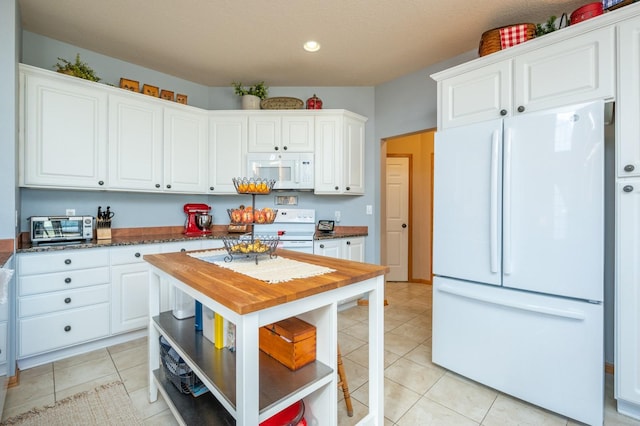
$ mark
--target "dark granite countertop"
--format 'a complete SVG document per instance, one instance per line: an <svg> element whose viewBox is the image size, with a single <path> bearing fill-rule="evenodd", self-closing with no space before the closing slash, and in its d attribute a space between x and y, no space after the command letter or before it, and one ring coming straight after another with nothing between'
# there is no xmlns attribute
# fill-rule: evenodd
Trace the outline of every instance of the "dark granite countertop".
<svg viewBox="0 0 640 426"><path fill-rule="evenodd" d="M112 238L108 240L94 240L83 242L66 243L57 245L47 245L34 246L29 243L22 243L16 253L24 253L47 252L74 249L87 249L145 244L155 244L199 240L217 240L232 235L240 235L229 233L224 226L223 227L215 227L210 235L191 237L186 236L179 231L161 233L154 231L147 234L143 233L137 233L134 235L128 235L124 232L114 232ZM314 239L320 240L366 236L368 235L368 229L366 226L350 227L337 227L333 233L326 234L320 232L316 232ZM0 262L2 259L2 254L0 251ZM9 256L13 253L8 253Z"/></svg>
<svg viewBox="0 0 640 426"><path fill-rule="evenodd" d="M0 267L1 267L6 264L13 254L13 252L8 252L0 251Z"/></svg>

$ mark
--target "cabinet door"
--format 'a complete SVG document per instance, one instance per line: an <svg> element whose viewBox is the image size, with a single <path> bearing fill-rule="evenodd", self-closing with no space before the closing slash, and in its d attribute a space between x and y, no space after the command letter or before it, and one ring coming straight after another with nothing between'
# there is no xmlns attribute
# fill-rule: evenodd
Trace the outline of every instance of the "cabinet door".
<svg viewBox="0 0 640 426"><path fill-rule="evenodd" d="M314 117L310 115L308 116L301 116L297 115L284 115L282 118L282 138L281 149L290 152L314 152Z"/></svg>
<svg viewBox="0 0 640 426"><path fill-rule="evenodd" d="M75 82L70 78L54 76L48 78L38 75L24 74L24 89L23 136L21 140L20 178L22 186L34 186L99 189L106 185L107 147L107 94L85 82Z"/></svg>
<svg viewBox="0 0 640 426"><path fill-rule="evenodd" d="M207 189L208 141L208 115L202 112L184 108L164 108L164 190L172 192L193 193L205 193Z"/></svg>
<svg viewBox="0 0 640 426"><path fill-rule="evenodd" d="M343 258L343 244L341 240L337 239L335 240L323 240L314 242L314 254L336 258Z"/></svg>
<svg viewBox="0 0 640 426"><path fill-rule="evenodd" d="M154 102L145 102L130 96L109 95L109 188L154 191L161 191L163 183L162 176L163 169L162 154L163 108Z"/></svg>
<svg viewBox="0 0 640 426"><path fill-rule="evenodd" d="M343 120L341 116L317 116L315 122L315 165L314 192L317 194L340 194L342 191L342 175L343 153L342 149L343 127Z"/></svg>
<svg viewBox="0 0 640 426"><path fill-rule="evenodd" d="M615 323L616 335L615 384L619 410L621 400L640 405L640 264L638 260L640 252L640 188L640 179L629 179L624 182L618 182L616 190L616 245L615 300L616 312Z"/></svg>
<svg viewBox="0 0 640 426"><path fill-rule="evenodd" d="M115 334L141 328L148 326L148 308L149 266L145 263L139 263L135 264L120 265L111 267L112 281L111 322L111 332Z"/></svg>
<svg viewBox="0 0 640 426"><path fill-rule="evenodd" d="M249 129L248 133L248 153L263 152L271 153L280 150L282 135L282 120L280 116L268 115L270 116L250 116L248 120Z"/></svg>
<svg viewBox="0 0 640 426"><path fill-rule="evenodd" d="M619 49L618 53L619 63L618 71L619 81L617 97L616 120L616 145L617 149L616 162L617 175L621 177L632 176L640 176L640 81L638 77L640 73L640 17L621 23L618 27L619 34L618 41Z"/></svg>
<svg viewBox="0 0 640 426"><path fill-rule="evenodd" d="M344 194L350 194L355 195L364 194L365 188L364 151L365 144L364 129L364 124L360 121L347 117L345 119L343 157L343 170Z"/></svg>
<svg viewBox="0 0 640 426"><path fill-rule="evenodd" d="M247 132L248 120L247 115L227 116L213 116L209 118L209 193L216 194L236 194L236 190L232 182L232 178L246 175Z"/></svg>
<svg viewBox="0 0 640 426"><path fill-rule="evenodd" d="M360 262L365 262L365 237L356 237L354 238L349 238L344 241L344 259Z"/></svg>
<svg viewBox="0 0 640 426"><path fill-rule="evenodd" d="M514 103L517 113L533 111L597 99L612 99L615 94L615 49L614 26L583 34L515 57L514 62Z"/></svg>
<svg viewBox="0 0 640 426"><path fill-rule="evenodd" d="M494 119L511 114L512 106L511 102L512 97L511 59L496 63L443 80L438 85L439 106L438 111L438 127L441 129Z"/></svg>

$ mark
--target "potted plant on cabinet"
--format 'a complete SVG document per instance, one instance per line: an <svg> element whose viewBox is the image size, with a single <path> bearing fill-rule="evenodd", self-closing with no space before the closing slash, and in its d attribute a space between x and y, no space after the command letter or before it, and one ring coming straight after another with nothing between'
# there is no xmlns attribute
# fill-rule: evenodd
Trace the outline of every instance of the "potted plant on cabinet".
<svg viewBox="0 0 640 426"><path fill-rule="evenodd" d="M251 86L244 86L239 82L233 82L232 85L235 90L235 94L242 97L242 109L260 109L260 101L268 96L268 88L263 81L262 81Z"/></svg>
<svg viewBox="0 0 640 426"><path fill-rule="evenodd" d="M80 56L79 52L76 56L75 62L71 62L65 59L58 57L59 62L55 64L57 71L58 72L96 82L100 81L100 77L96 75L94 70L86 63L80 60Z"/></svg>

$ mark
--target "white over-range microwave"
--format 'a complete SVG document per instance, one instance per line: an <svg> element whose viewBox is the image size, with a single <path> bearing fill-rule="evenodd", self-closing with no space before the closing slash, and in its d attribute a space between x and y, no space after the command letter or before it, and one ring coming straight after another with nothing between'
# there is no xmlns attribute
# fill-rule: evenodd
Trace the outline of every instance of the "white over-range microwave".
<svg viewBox="0 0 640 426"><path fill-rule="evenodd" d="M251 153L247 155L247 170L249 177L268 179L274 179L276 182L273 189L286 190L313 190L314 186L314 153Z"/></svg>

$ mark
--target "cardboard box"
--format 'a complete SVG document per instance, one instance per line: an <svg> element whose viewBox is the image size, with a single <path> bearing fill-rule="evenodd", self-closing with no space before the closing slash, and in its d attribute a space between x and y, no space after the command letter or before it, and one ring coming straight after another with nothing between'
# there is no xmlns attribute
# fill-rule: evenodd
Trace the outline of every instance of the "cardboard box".
<svg viewBox="0 0 640 426"><path fill-rule="evenodd" d="M294 371L312 362L316 359L316 327L296 317L292 317L275 323L264 326L259 329L259 349L266 353Z"/></svg>

